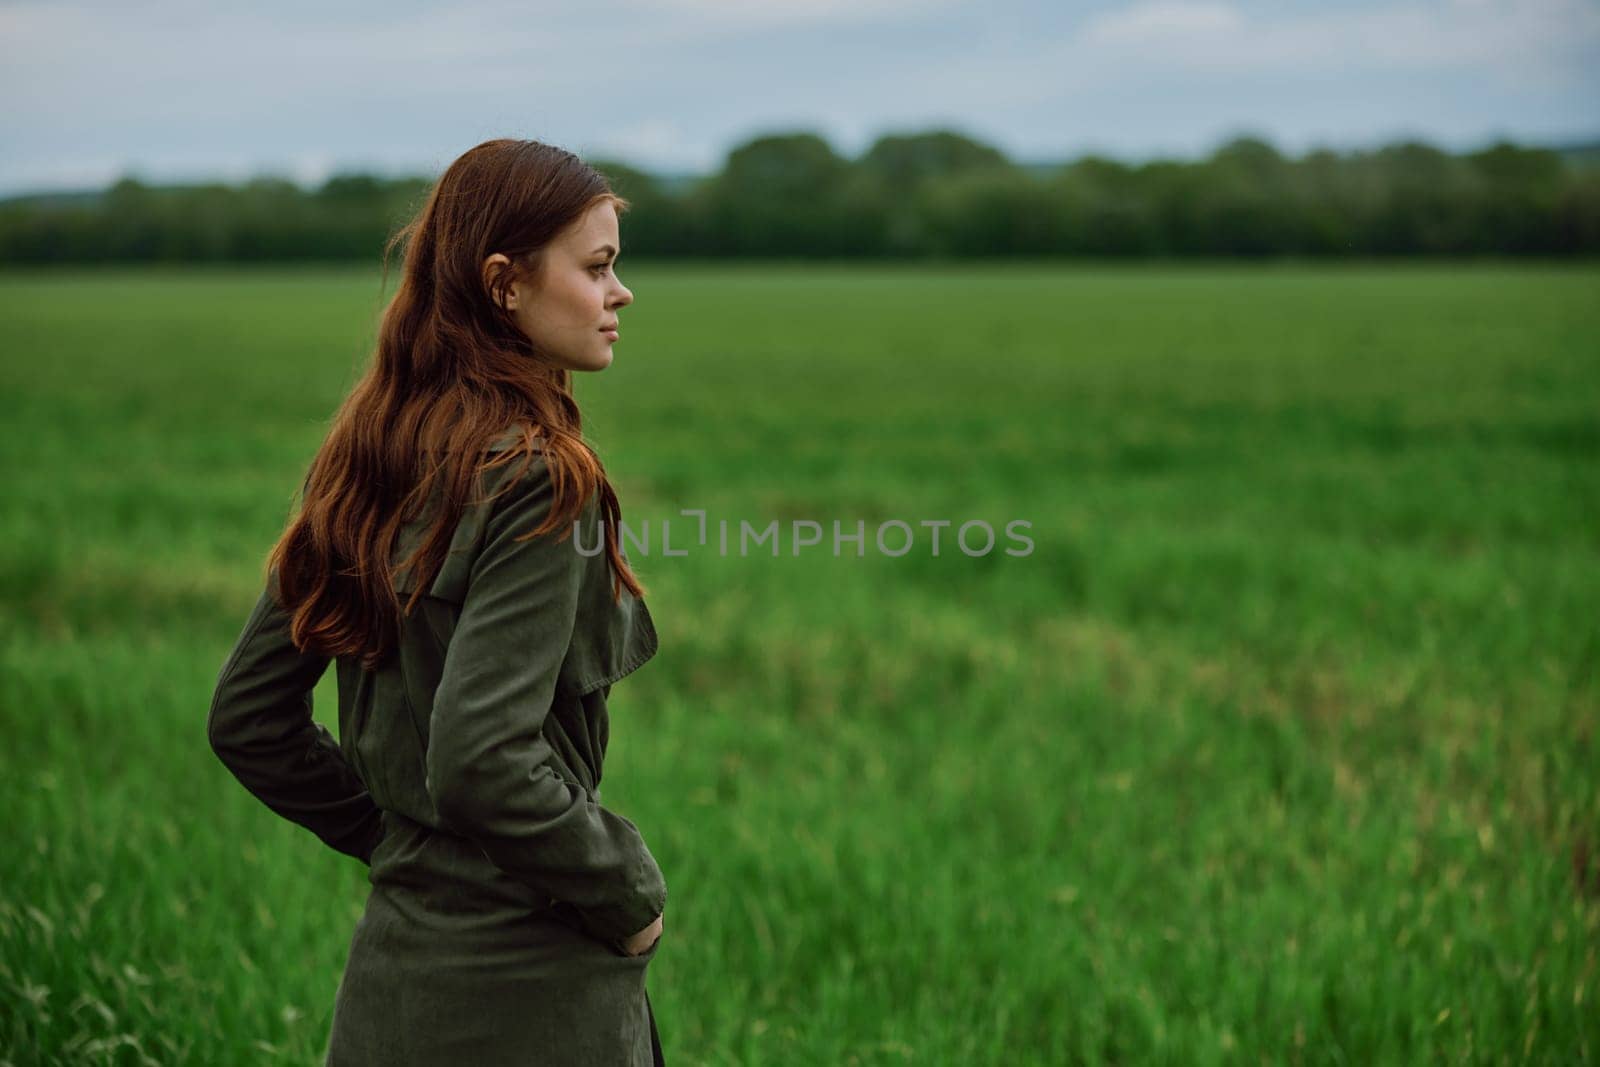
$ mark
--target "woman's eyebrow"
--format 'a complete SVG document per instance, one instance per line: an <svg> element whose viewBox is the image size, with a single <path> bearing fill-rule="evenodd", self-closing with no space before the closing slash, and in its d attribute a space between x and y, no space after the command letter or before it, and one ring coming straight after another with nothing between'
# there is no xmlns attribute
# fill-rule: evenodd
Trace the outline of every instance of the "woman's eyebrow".
<svg viewBox="0 0 1600 1067"><path fill-rule="evenodd" d="M617 255L618 249L609 244L603 244L594 250L591 255L603 252L612 255Z"/></svg>

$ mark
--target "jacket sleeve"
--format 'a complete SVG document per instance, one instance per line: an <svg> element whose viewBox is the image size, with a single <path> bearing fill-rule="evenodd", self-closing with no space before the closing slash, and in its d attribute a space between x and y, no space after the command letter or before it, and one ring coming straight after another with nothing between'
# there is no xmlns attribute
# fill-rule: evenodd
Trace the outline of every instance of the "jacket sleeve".
<svg viewBox="0 0 1600 1067"><path fill-rule="evenodd" d="M370 864L372 851L383 835L381 812L329 732L312 718L312 691L329 663L328 657L301 653L289 639L289 619L276 600L276 571L272 572L233 650L221 668L208 715L207 728L210 747L244 787L276 813L309 829L331 847Z"/></svg>
<svg viewBox="0 0 1600 1067"><path fill-rule="evenodd" d="M584 564L568 528L527 537L550 514L554 490L545 462L538 456L492 507L447 650L433 705L426 764L428 790L441 820L477 843L495 864L542 894L573 907L590 933L620 952L621 941L649 925L664 909L667 891L661 871L633 822L605 808L551 765L552 749L541 732L554 698L558 674L574 631ZM587 523L599 513L592 494L582 516Z"/></svg>

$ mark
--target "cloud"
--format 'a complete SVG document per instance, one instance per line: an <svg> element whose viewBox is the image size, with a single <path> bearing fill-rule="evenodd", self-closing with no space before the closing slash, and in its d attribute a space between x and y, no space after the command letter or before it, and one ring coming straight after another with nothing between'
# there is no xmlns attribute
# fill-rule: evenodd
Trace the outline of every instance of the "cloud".
<svg viewBox="0 0 1600 1067"><path fill-rule="evenodd" d="M627 5L639 14L698 18L721 31L741 31L754 28L766 28L789 24L843 24L911 15L923 17L939 8L957 5L962 0L635 0Z"/></svg>
<svg viewBox="0 0 1600 1067"><path fill-rule="evenodd" d="M696 145L696 140L679 120L671 118L651 118L634 122L587 143L576 146L574 150L586 158L602 156L626 162L641 160L683 158L686 146ZM716 159L704 159L698 169L708 169L715 165Z"/></svg>
<svg viewBox="0 0 1600 1067"><path fill-rule="evenodd" d="M1454 69L1473 70L1527 86L1593 83L1592 65L1600 58L1600 7L1587 0L1451 0L1429 3L1408 2L1349 9L1322 7L1305 14L1266 8L1256 12L1218 0L1156 0L1089 17L1056 57L1057 61L1097 56L1157 72L1185 71L1236 74L1267 71L1303 75L1319 72L1350 73L1380 69L1422 72Z"/></svg>
<svg viewBox="0 0 1600 1067"><path fill-rule="evenodd" d="M1106 44L1144 46L1192 41L1196 35L1218 37L1240 34L1247 29L1246 19L1238 9L1226 3L1206 2L1157 2L1138 4L1091 18L1083 28L1080 40L1087 45Z"/></svg>

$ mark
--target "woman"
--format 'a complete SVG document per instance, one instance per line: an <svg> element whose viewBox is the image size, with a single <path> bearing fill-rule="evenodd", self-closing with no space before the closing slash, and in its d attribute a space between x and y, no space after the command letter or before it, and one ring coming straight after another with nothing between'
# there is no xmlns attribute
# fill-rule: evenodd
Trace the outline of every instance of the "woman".
<svg viewBox="0 0 1600 1067"><path fill-rule="evenodd" d="M327 1060L330 1065L659 1064L663 1059L644 980L662 928L666 882L635 824L598 802L611 685L655 654L658 637L616 534L620 510L601 463L583 440L570 374L609 366L620 311L633 297L615 275L620 199L598 173L568 152L533 141L491 140L467 152L444 172L417 218L393 239L405 242L404 275L384 315L372 365L341 407L304 483L302 506L267 559L265 587L220 675L207 722L211 746L242 784L274 810L370 865L370 892L335 1000ZM311 691L330 661L337 660L340 741L311 719Z"/></svg>

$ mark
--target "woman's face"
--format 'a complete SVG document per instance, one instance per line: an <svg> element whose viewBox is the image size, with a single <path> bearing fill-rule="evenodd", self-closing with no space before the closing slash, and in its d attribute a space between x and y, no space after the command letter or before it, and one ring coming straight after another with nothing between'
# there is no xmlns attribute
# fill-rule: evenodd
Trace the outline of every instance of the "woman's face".
<svg viewBox="0 0 1600 1067"><path fill-rule="evenodd" d="M620 249L618 219L612 202L602 200L546 247L533 277L509 285L506 306L538 352L552 363L572 371L600 371L610 365L619 309L634 301L631 291L622 285L615 272L614 261ZM496 253L485 260L486 269L493 261L508 262L504 255Z"/></svg>

